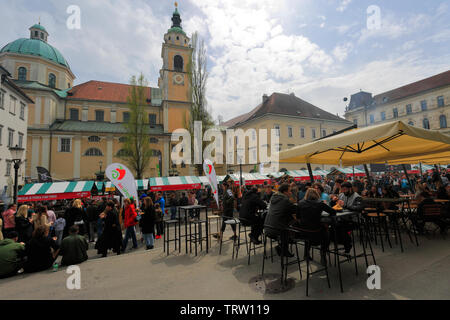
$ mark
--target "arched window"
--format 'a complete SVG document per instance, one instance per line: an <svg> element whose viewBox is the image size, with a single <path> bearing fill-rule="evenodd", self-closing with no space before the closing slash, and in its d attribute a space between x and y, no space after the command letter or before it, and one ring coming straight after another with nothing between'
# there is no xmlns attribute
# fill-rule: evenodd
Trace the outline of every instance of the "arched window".
<svg viewBox="0 0 450 320"><path fill-rule="evenodd" d="M440 123L440 128L447 128L447 124L446 117L445 115L440 115L439 119Z"/></svg>
<svg viewBox="0 0 450 320"><path fill-rule="evenodd" d="M28 80L26 79L27 77L27 69L24 67L20 67L18 70L18 80Z"/></svg>
<svg viewBox="0 0 450 320"><path fill-rule="evenodd" d="M119 142L124 143L127 141L127 137L120 137L119 140Z"/></svg>
<svg viewBox="0 0 450 320"><path fill-rule="evenodd" d="M409 120L408 125L413 126L414 126L414 122L412 121L410 121Z"/></svg>
<svg viewBox="0 0 450 320"><path fill-rule="evenodd" d="M120 149L117 153L117 157L126 157L130 155L130 154L127 150L123 149Z"/></svg>
<svg viewBox="0 0 450 320"><path fill-rule="evenodd" d="M100 137L96 136L89 136L88 139L89 142L98 142L100 141Z"/></svg>
<svg viewBox="0 0 450 320"><path fill-rule="evenodd" d="M177 71L182 72L183 70L183 58L181 56L177 55L174 58L174 67L175 71Z"/></svg>
<svg viewBox="0 0 450 320"><path fill-rule="evenodd" d="M48 77L48 86L52 88L55 88L56 86L56 76L52 73L50 73Z"/></svg>
<svg viewBox="0 0 450 320"><path fill-rule="evenodd" d="M102 151L97 148L89 148L85 153L84 155L87 156L103 156Z"/></svg>
<svg viewBox="0 0 450 320"><path fill-rule="evenodd" d="M429 120L426 118L424 118L423 121L423 128L427 129L431 129L430 128Z"/></svg>

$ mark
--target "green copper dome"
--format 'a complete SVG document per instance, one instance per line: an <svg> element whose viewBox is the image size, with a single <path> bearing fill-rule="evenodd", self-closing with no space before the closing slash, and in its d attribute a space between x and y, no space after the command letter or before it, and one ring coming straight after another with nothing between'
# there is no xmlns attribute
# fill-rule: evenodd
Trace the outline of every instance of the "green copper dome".
<svg viewBox="0 0 450 320"><path fill-rule="evenodd" d="M47 32L45 28L39 24L36 24L34 25L30 28L35 28L41 30L45 32Z"/></svg>
<svg viewBox="0 0 450 320"><path fill-rule="evenodd" d="M39 56L43 58L54 62L64 66L70 69L69 65L61 53L57 49L45 42L41 40L36 39L32 39L20 38L8 44L1 49L0 53L6 53L4 52L14 53L33 56ZM34 28L37 26L45 30L41 25L36 25L32 27Z"/></svg>

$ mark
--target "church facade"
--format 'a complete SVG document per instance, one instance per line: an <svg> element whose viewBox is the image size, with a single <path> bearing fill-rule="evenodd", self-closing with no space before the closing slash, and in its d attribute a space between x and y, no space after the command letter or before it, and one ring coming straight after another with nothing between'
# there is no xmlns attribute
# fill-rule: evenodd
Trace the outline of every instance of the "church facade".
<svg viewBox="0 0 450 320"><path fill-rule="evenodd" d="M92 180L110 164L116 162L125 163L122 157L125 131L124 123L130 118L127 103L130 85L126 84L94 80L79 84L74 86L75 74L61 53L48 43L49 34L43 26L36 24L29 28L30 37L18 39L4 46L0 51L0 63L12 76L16 85L26 93L34 103L28 103L26 150L25 177L37 180L37 166L47 168L53 178L63 180ZM170 164L171 134L175 129L185 127L190 115L191 105L189 82L187 67L192 53L190 39L182 29L180 15L176 7L172 17L172 25L163 38L161 56L163 61L157 88L146 87L147 103L145 108L148 118L149 132L148 141L152 150L152 155L144 177L165 176L175 172L179 175L189 175L189 168L182 166L175 167Z"/></svg>

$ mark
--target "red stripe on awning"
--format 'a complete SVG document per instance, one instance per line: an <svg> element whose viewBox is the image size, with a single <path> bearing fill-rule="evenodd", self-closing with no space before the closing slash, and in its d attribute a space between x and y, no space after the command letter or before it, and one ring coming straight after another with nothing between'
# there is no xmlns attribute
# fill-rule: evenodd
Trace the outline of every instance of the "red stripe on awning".
<svg viewBox="0 0 450 320"><path fill-rule="evenodd" d="M86 198L91 196L91 192L89 191L84 191L80 192L63 193L51 194L28 195L26 195L18 196L18 202L37 201L48 201L66 199L82 198Z"/></svg>

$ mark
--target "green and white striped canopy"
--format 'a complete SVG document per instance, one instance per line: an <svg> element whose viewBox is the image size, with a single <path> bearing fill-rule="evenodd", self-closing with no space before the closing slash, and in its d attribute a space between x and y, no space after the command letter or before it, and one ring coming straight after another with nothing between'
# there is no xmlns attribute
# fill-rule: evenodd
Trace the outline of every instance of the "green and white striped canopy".
<svg viewBox="0 0 450 320"><path fill-rule="evenodd" d="M179 190L196 189L200 189L203 182L201 181L200 177L194 176L174 176L170 177L158 177L150 178L150 191L168 191Z"/></svg>
<svg viewBox="0 0 450 320"><path fill-rule="evenodd" d="M41 183L27 184L18 192L18 202L31 201L44 201L64 199L79 198L89 197L94 186L94 181L77 181L73 182L63 182Z"/></svg>

